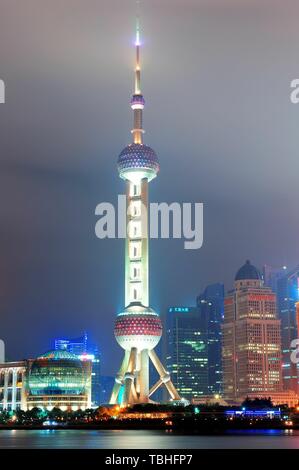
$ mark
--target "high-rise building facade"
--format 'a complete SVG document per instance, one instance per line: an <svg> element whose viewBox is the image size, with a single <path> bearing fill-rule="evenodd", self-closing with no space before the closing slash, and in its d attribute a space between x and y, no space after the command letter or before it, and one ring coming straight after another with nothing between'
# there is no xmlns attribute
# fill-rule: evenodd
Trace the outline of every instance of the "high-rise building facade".
<svg viewBox="0 0 299 470"><path fill-rule="evenodd" d="M278 281L285 275L287 271L287 267L285 266L279 267L275 267L268 265L264 265L263 268L263 277L264 285L271 288L273 292L277 293L278 285Z"/></svg>
<svg viewBox="0 0 299 470"><path fill-rule="evenodd" d="M134 118L134 124L132 132L133 142L123 149L118 158L118 168L119 176L126 182L126 213L125 278L125 308L117 315L114 331L117 342L125 351L123 361L115 380L110 402L112 404L120 403L125 405L136 403L147 403L160 386L164 384L172 400L180 400L180 398L170 379L169 375L161 363L154 349L158 344L162 335L162 324L159 316L149 305L149 277L148 228L148 197L149 183L157 176L159 169L158 159L153 149L143 143L143 111L145 102L141 89L140 75L141 71L140 54L141 48L139 24L137 19L135 46L136 55L135 72L135 86L131 102ZM159 380L151 386L149 380L149 361L151 361L158 372Z"/></svg>
<svg viewBox="0 0 299 470"><path fill-rule="evenodd" d="M291 391L299 394L298 377L298 364L291 361L291 342L298 337L298 331L296 319L296 303L299 299L299 266L294 269L287 272L277 280L277 291L278 311L281 324L282 348L282 358L283 384L284 390Z"/></svg>
<svg viewBox="0 0 299 470"><path fill-rule="evenodd" d="M76 338L59 338L54 340L55 350L65 350L73 354L79 355L78 356L88 352L89 343L88 340L88 336L86 332L81 336Z"/></svg>
<svg viewBox="0 0 299 470"><path fill-rule="evenodd" d="M206 287L203 293L197 297L197 305L200 317L206 321L206 330L208 346L208 392L212 395L217 395L222 393L222 357L221 326L223 321L224 309L224 285L220 283L216 283Z"/></svg>
<svg viewBox="0 0 299 470"><path fill-rule="evenodd" d="M200 309L196 307L186 307L170 307L167 312L167 333L166 356L166 364L167 368L171 374L174 384L181 396L189 400L208 395L209 391L208 382L208 345L207 324L206 317L200 314Z"/></svg>
<svg viewBox="0 0 299 470"><path fill-rule="evenodd" d="M235 278L235 288L225 297L224 308L224 322L222 326L222 355L224 396L227 400L234 401L242 400L248 395L253 394L257 395L266 393L270 396L282 390L282 375L280 322L277 317L276 304L276 296L270 288L264 287L260 273L248 260L238 271Z"/></svg>
<svg viewBox="0 0 299 470"><path fill-rule="evenodd" d="M63 338L55 339L54 343L55 345L55 350L64 350L76 355L81 361L91 361L92 365L91 382L91 402L93 407L99 406L101 402L101 363L100 354L98 346L90 343L86 331L83 335L77 338L69 339L71 338Z"/></svg>

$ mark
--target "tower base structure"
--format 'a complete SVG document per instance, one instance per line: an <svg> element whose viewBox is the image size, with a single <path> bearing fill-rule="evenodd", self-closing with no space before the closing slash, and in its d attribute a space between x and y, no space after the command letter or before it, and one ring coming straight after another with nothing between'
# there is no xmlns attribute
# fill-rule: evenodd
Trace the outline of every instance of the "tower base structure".
<svg viewBox="0 0 299 470"><path fill-rule="evenodd" d="M125 406L130 404L145 403L153 402L150 398L161 386L165 386L170 396L170 400L179 400L181 399L170 378L169 374L164 367L153 349L150 350L146 349L140 351L133 346L130 351L125 351L125 353L121 367L116 377L110 401L110 404L117 404ZM159 375L159 380L150 387L149 384L149 361L151 361Z"/></svg>

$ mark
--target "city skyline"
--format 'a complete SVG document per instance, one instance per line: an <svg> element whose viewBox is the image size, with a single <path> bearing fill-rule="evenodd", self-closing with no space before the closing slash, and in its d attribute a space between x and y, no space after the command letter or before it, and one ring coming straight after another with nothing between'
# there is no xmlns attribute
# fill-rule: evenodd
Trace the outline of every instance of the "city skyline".
<svg viewBox="0 0 299 470"><path fill-rule="evenodd" d="M191 399L197 405L220 400L222 404L239 402L248 397L253 398L257 396L267 398L270 394L273 404L288 403L291 407L298 402L298 371L290 375L291 348L287 337L295 338L298 330L298 314L299 308L298 293L294 295L294 286L298 292L299 279L298 269L288 273L285 266L279 270L269 266L265 267L263 276L248 260L239 269L235 278L235 290L229 290L224 298L223 284L211 284L196 298L197 306L178 306L169 308L167 314L164 356L158 347L159 354L163 359L176 387L183 399ZM100 370L99 347L89 342L87 331L78 338L56 338L53 342L55 349L39 355L38 359L55 356L57 352L70 354L70 358L76 358L83 364L92 360L91 381L91 403L93 407L108 402L115 378L103 375ZM30 377L31 366L36 360L32 359L1 363L2 385L0 407L6 406L10 409L30 406L32 392L24 375ZM243 386L232 394L228 385L235 373L238 378L236 382ZM289 293L280 292L281 282L284 290L286 281L291 281ZM235 349L238 359L235 367L230 354ZM244 367L253 367L245 383ZM167 400L166 395L153 398L159 401ZM22 374L22 380L17 380L18 373ZM159 377L153 378L152 384L156 382ZM293 332L294 320L297 331ZM222 342L220 328L224 334ZM267 351L260 355L265 346ZM260 365L264 372L261 376ZM238 333L232 333L235 327ZM236 308L232 308L234 301Z"/></svg>
<svg viewBox="0 0 299 470"><path fill-rule="evenodd" d="M24 14L23 6L5 5L1 17L1 61L7 91L6 104L1 107L1 185L3 230L0 236L1 321L8 359L34 357L45 349L50 338L66 336L74 337L86 329L90 330L107 358L113 338L112 329L116 311L121 309L123 265L120 261L123 247L122 240L98 241L94 235L94 210L98 202L105 200L114 202L118 193L124 193L115 173L116 154L126 143L128 116L126 98L131 82L129 49L134 2L88 2L83 5L78 0L69 21L69 2L59 8L49 4L39 5L31 0L26 5L26 11L35 11L36 22ZM204 202L204 244L202 249L188 254L177 240L152 240L151 286L154 293L153 306L163 315L168 305L195 305L195 298L209 283L224 282L227 290L231 287L235 271L247 258L260 267L264 264L296 266L299 258L297 240L296 141L297 109L289 103L289 82L297 73L293 62L297 32L295 5L291 16L278 2L228 2L222 9L221 21L212 8L220 2L188 2L188 7L166 0L161 7L160 1L144 2L144 35L147 46L145 88L152 101L146 115L147 138L154 143L163 164L159 184L152 184L153 200ZM115 346L109 365L103 364L106 373L116 370L121 355ZM273 49L284 57L285 63L279 63L269 54ZM227 109L232 109L231 118L227 121ZM177 37L178 23L182 34ZM248 11L254 18L248 20ZM9 51L3 46L10 43Z"/></svg>
<svg viewBox="0 0 299 470"><path fill-rule="evenodd" d="M21 357L11 357L7 356L7 344L4 340L4 345L5 357L7 361L16 361L26 358L26 353ZM104 365L106 362L106 367L104 367L104 375L108 375L112 378L117 369L115 369L110 366L107 367L107 361L104 357ZM44 339L44 347L38 352L49 350L49 346L53 341L53 337L45 336ZM196 305L197 299L200 297L199 292L188 305L188 307L186 303L187 308L196 309ZM169 301L169 305L166 310L160 313L165 329L167 318L167 312L171 303ZM278 266L272 267L267 265L268 268L272 268L275 270L281 270L286 277L289 271L288 271L286 266L276 267ZM67 332L75 330L71 329L67 329L61 333L60 338L67 338L70 336ZM91 330L87 328L83 328L84 332L84 336L88 334L88 337ZM82 330L76 330L73 336L77 336L82 334ZM297 265L297 268L290 269L290 273L292 273L299 269ZM231 288L225 289L224 292L226 294L230 292ZM221 285L221 280L211 285ZM283 275L277 278L279 280L283 280ZM293 306L292 304L292 308L295 312L295 302ZM209 285L206 285L203 290L209 288ZM101 344L97 343L99 348L101 348ZM290 355L291 349L289 344L289 353ZM263 277L266 286L270 284L266 283ZM259 269L261 273L263 269ZM182 301L179 305L183 305ZM291 338L295 338L294 334ZM298 293L298 300L299 298L299 291ZM278 312L279 314L279 310L277 307Z"/></svg>

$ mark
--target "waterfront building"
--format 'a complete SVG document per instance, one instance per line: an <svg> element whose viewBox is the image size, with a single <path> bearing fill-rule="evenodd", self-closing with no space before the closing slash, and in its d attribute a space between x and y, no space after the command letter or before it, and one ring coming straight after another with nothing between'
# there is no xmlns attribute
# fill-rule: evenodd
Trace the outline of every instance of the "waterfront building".
<svg viewBox="0 0 299 470"><path fill-rule="evenodd" d="M77 356L66 351L50 351L35 359L0 364L0 410L6 410L11 411L19 409L26 410L36 407L49 410L55 407L65 410L73 410L91 408L91 361L80 361Z"/></svg>
<svg viewBox="0 0 299 470"><path fill-rule="evenodd" d="M40 356L36 359L30 362L30 366L27 372L27 405L29 409L35 407L50 409L54 407L65 409L71 408L73 410L90 408L91 404L91 361L80 361L76 355L66 351L54 350Z"/></svg>
<svg viewBox="0 0 299 470"><path fill-rule="evenodd" d="M136 53L135 74L135 87L131 102L131 106L134 116L134 123L132 133L133 142L123 149L118 158L118 168L119 176L126 182L126 224L127 230L125 256L125 308L117 315L114 331L117 342L126 351L119 371L116 377L110 402L112 404L118 403L123 404L144 403L148 402L154 393L164 384L172 400L179 400L180 396L171 381L170 376L160 361L154 349L158 344L162 335L162 323L158 314L149 305L149 271L148 232L148 197L149 183L157 176L159 169L159 164L157 156L153 149L143 143L143 111L145 102L141 89L141 83L140 79L141 69L140 54L141 48L139 22L137 19L135 46ZM158 372L159 379L155 384L150 385L149 374L149 361L151 361Z"/></svg>
<svg viewBox="0 0 299 470"><path fill-rule="evenodd" d="M82 336L75 338L63 338L55 339L54 343L55 345L55 350L64 350L76 355L82 362L86 360L91 361L92 365L91 381L91 398L92 406L95 407L99 406L101 402L101 362L99 349L97 345L91 344L88 338L88 334L85 332Z"/></svg>
<svg viewBox="0 0 299 470"><path fill-rule="evenodd" d="M271 401L275 407L276 406L286 405L291 408L293 407L297 407L299 403L299 395L294 392L290 390L288 391L280 390L282 391L271 392L270 394L267 392L254 392L248 393L246 398L253 400L257 398L262 399L267 399L271 398ZM238 400L240 404L244 400Z"/></svg>
<svg viewBox="0 0 299 470"><path fill-rule="evenodd" d="M277 317L275 293L268 287L264 287L260 272L248 260L236 273L234 290L230 291L225 298L224 307L224 322L222 326L222 337L223 345L222 352L224 399L234 402L244 399L249 395L259 396L264 393L269 397L278 392L282 392L282 374L280 321Z"/></svg>
<svg viewBox="0 0 299 470"><path fill-rule="evenodd" d="M222 393L222 353L221 328L224 312L224 285L220 283L216 283L206 287L203 293L197 297L197 306L199 310L199 315L206 320L206 324L208 348L208 391L210 395L218 395Z"/></svg>
<svg viewBox="0 0 299 470"><path fill-rule="evenodd" d="M201 396L205 396L209 393L208 380L208 345L207 322L206 315L202 315L200 309L196 307L177 306L168 308L167 317L167 334L166 357L166 364L167 368L171 374L174 384L180 395L189 400Z"/></svg>
<svg viewBox="0 0 299 470"><path fill-rule="evenodd" d="M205 395L198 397L192 399L191 403L194 405L211 405L228 406L227 402L226 402L222 396L218 394L212 395L208 394L210 395Z"/></svg>
<svg viewBox="0 0 299 470"><path fill-rule="evenodd" d="M4 410L11 411L20 409L27 410L26 377L26 373L28 366L28 361L17 361L19 362L0 363L0 411Z"/></svg>

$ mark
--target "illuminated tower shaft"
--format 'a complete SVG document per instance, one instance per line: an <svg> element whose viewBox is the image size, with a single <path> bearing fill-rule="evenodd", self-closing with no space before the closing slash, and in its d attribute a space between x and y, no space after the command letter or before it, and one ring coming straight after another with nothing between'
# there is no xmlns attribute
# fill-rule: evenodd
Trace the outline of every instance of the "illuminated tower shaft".
<svg viewBox="0 0 299 470"><path fill-rule="evenodd" d="M149 305L148 259L148 178L144 175L136 173L133 180L126 179L127 215L127 234L125 259L125 305L127 306L133 302L141 302L145 307ZM135 91L130 104L134 114L134 127L132 131L133 139L134 144L142 145L143 141L143 129L142 116L144 105L144 100L141 91L140 83L141 79L140 64L140 37L139 24L137 19L136 40Z"/></svg>
<svg viewBox="0 0 299 470"><path fill-rule="evenodd" d="M126 192L127 202L127 232L125 260L125 306L133 302L141 302L144 306L149 306L149 292L148 269L148 182L146 178L142 178L140 182L133 183L127 180L126 184L127 188Z"/></svg>
<svg viewBox="0 0 299 470"><path fill-rule="evenodd" d="M162 324L159 316L149 305L148 256L148 183L156 177L159 170L159 164L156 154L150 147L143 144L143 111L145 102L141 92L140 79L140 41L139 24L137 20L136 40L135 44L136 48L135 83L134 93L131 100L131 107L134 114L133 143L127 146L121 153L118 159L118 169L120 177L124 179L126 183L127 217L127 232L125 256L125 303L126 307L117 317L114 331L117 341L125 351L123 362L115 380L110 402L112 404L118 403L126 405L136 403L146 403L161 385L165 385L172 399L178 400L180 398L170 379L169 375L153 350L159 342L162 334ZM151 360L160 377L158 381L150 387L149 382L149 360Z"/></svg>

